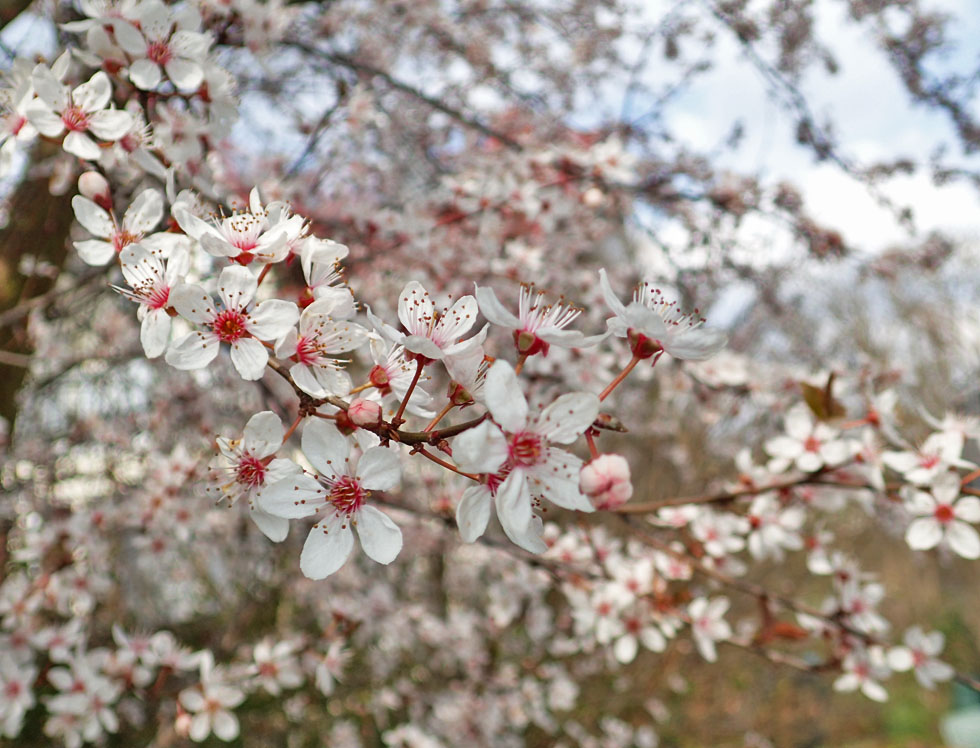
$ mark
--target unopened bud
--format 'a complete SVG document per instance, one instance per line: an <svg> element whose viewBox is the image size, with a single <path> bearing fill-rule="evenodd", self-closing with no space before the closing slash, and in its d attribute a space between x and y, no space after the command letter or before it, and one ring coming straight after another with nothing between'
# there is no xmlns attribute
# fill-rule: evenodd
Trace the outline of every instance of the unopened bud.
<svg viewBox="0 0 980 748"><path fill-rule="evenodd" d="M351 422L358 426L368 428L376 428L381 424L382 418L381 406L376 402L362 398L357 398L351 402L348 407L347 414Z"/></svg>
<svg viewBox="0 0 980 748"><path fill-rule="evenodd" d="M78 180L78 188L81 195L91 200L104 209L108 211L112 209L112 202L110 186L105 177L101 174L95 171L88 171L81 174Z"/></svg>
<svg viewBox="0 0 980 748"><path fill-rule="evenodd" d="M592 500L597 509L614 509L626 503L632 495L633 490L628 462L620 454L604 454L597 457L581 469L579 479L579 489Z"/></svg>

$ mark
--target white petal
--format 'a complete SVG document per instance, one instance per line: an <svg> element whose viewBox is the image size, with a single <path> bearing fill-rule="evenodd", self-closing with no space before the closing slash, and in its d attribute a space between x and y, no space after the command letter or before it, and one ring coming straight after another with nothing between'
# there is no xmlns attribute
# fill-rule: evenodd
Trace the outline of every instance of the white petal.
<svg viewBox="0 0 980 748"><path fill-rule="evenodd" d="M355 526L363 549L366 555L376 562L387 565L391 563L398 555L401 550L403 542L401 530L386 514L371 506L365 505L360 508L356 515L356 522Z"/></svg>
<svg viewBox="0 0 980 748"><path fill-rule="evenodd" d="M617 661L624 664L628 664L635 659L638 649L638 642L634 636L622 636L616 642L614 646L614 655Z"/></svg>
<svg viewBox="0 0 980 748"><path fill-rule="evenodd" d="M504 463L508 456L508 445L506 437L496 425L488 421L484 421L474 428L465 431L452 441L452 456L458 467L464 471L475 473L495 473Z"/></svg>
<svg viewBox="0 0 980 748"><path fill-rule="evenodd" d="M112 25L116 40L119 46L128 54L132 57L139 58L145 56L147 45L142 35L133 25L126 21L120 19L114 21Z"/></svg>
<svg viewBox="0 0 980 748"><path fill-rule="evenodd" d="M494 419L504 430L512 433L520 431L525 427L527 420L528 406L514 370L507 361L499 359L490 368L485 379L484 395L486 403Z"/></svg>
<svg viewBox="0 0 980 748"><path fill-rule="evenodd" d="M164 309L148 310L142 321L140 337L141 343L148 358L156 358L163 354L169 340L171 324L171 318Z"/></svg>
<svg viewBox="0 0 980 748"><path fill-rule="evenodd" d="M126 210L123 220L123 229L131 233L142 234L150 232L160 221L163 216L164 207L163 198L160 192L154 189L146 189L140 193Z"/></svg>
<svg viewBox="0 0 980 748"><path fill-rule="evenodd" d="M32 71L32 81L34 90L43 104L56 111L63 111L68 105L68 89L56 76L52 71L42 64L38 64Z"/></svg>
<svg viewBox="0 0 980 748"><path fill-rule="evenodd" d="M711 328L695 328L676 334L669 334L663 344L666 352L675 358L685 360L700 361L708 359L720 351L726 345L728 338L727 334L723 331Z"/></svg>
<svg viewBox="0 0 980 748"><path fill-rule="evenodd" d="M461 538L465 542L471 543L478 539L485 531L489 520L492 498L490 491L485 485L477 484L469 487L465 490L456 510L456 519Z"/></svg>
<svg viewBox="0 0 980 748"><path fill-rule="evenodd" d="M605 302L610 309L617 317L621 317L625 315L626 308L625 307L612 289L604 269L599 269L600 286Z"/></svg>
<svg viewBox="0 0 980 748"><path fill-rule="evenodd" d="M313 418L304 427L301 440L302 450L312 466L322 475L329 478L347 474L347 459L350 453L350 441L338 431L336 427L321 419Z"/></svg>
<svg viewBox="0 0 980 748"><path fill-rule="evenodd" d="M402 343L407 350L413 353L416 353L431 359L437 360L443 357L443 350L434 342L428 337L417 335L408 335L403 338Z"/></svg>
<svg viewBox="0 0 980 748"><path fill-rule="evenodd" d="M313 397L318 398L324 397L329 394L316 377L312 367L301 363L296 363L290 369L290 375L295 385L305 392Z"/></svg>
<svg viewBox="0 0 980 748"><path fill-rule="evenodd" d="M534 431L546 437L549 441L564 444L568 444L574 441L592 425L599 413L600 404L597 395L590 393L569 393L558 398L541 412L535 420Z"/></svg>
<svg viewBox="0 0 980 748"><path fill-rule="evenodd" d="M213 731L216 736L222 740L227 741L231 741L239 735L239 722L233 713L225 710L218 710L213 715Z"/></svg>
<svg viewBox="0 0 980 748"><path fill-rule="evenodd" d="M226 309L243 309L254 297L257 286L257 279L247 268L240 265L233 265L223 269L218 280L218 293Z"/></svg>
<svg viewBox="0 0 980 748"><path fill-rule="evenodd" d="M963 521L973 523L980 522L980 498L971 496L961 498L955 503L953 508L955 517Z"/></svg>
<svg viewBox="0 0 980 748"><path fill-rule="evenodd" d="M478 312L478 304L474 296L466 295L457 300L437 322L437 332L440 338L451 344L464 334L475 324Z"/></svg>
<svg viewBox="0 0 980 748"><path fill-rule="evenodd" d="M243 447L249 451L251 455L261 459L273 454L278 450L282 443L284 430L281 420L278 415L271 411L262 411L252 416L248 421L243 431Z"/></svg>
<svg viewBox="0 0 980 748"><path fill-rule="evenodd" d="M500 303L492 289L488 287L481 288L476 287L475 292L480 311L488 321L496 325L510 329L517 329L521 327L521 321Z"/></svg>
<svg viewBox="0 0 980 748"><path fill-rule="evenodd" d="M58 137L64 132L65 126L63 121L60 116L50 109L46 104L39 100L35 100L28 104L24 112L30 123L40 134L49 137Z"/></svg>
<svg viewBox="0 0 980 748"><path fill-rule="evenodd" d="M97 144L87 135L81 132L75 131L71 131L66 136L63 143L63 148L66 152L76 156L84 160L97 161L101 154L101 151Z"/></svg>
<svg viewBox="0 0 980 748"><path fill-rule="evenodd" d="M72 197L72 207L76 218L87 231L97 237L107 239L114 233L115 227L110 216L106 211L91 200L80 195Z"/></svg>
<svg viewBox="0 0 980 748"><path fill-rule="evenodd" d="M204 79L204 71L199 63L176 57L164 64L167 75L177 88L182 91L193 91L199 88Z"/></svg>
<svg viewBox="0 0 980 748"><path fill-rule="evenodd" d="M274 340L283 336L294 326L299 318L299 312L295 303L278 299L271 299L261 302L250 315L248 330L257 337L263 340Z"/></svg>
<svg viewBox="0 0 980 748"><path fill-rule="evenodd" d="M498 488L494 498L498 519L507 534L519 537L524 534L532 518L531 498L524 472L518 469L511 472Z"/></svg>
<svg viewBox="0 0 980 748"><path fill-rule="evenodd" d="M191 739L196 742L201 742L211 733L211 720L208 712L204 711L196 714L192 717L188 734Z"/></svg>
<svg viewBox="0 0 980 748"><path fill-rule="evenodd" d="M267 349L257 340L249 338L236 341L231 344L231 359L236 369L244 380L252 381L260 379L263 375L269 357Z"/></svg>
<svg viewBox="0 0 980 748"><path fill-rule="evenodd" d="M89 126L90 131L100 138L107 141L114 141L120 139L132 129L135 123L133 116L128 111L116 110L102 110L90 115Z"/></svg>
<svg viewBox="0 0 980 748"><path fill-rule="evenodd" d="M167 352L165 358L166 362L175 368L182 370L191 370L205 367L218 355L220 348L219 342L216 336L208 335L198 332L192 332L180 340L175 342Z"/></svg>
<svg viewBox="0 0 980 748"><path fill-rule="evenodd" d="M326 489L309 474L295 474L264 487L259 493L257 501L260 508L271 515L288 519L307 517L316 514L325 501Z"/></svg>
<svg viewBox="0 0 980 748"><path fill-rule="evenodd" d="M72 93L72 99L75 105L79 106L85 113L91 113L103 109L108 104L111 97L111 84L108 76L104 71L99 71L92 76L89 81L76 87Z"/></svg>
<svg viewBox="0 0 980 748"><path fill-rule="evenodd" d="M367 450L357 463L356 478L366 489L371 490L385 491L394 488L400 480L400 463L396 449L378 446Z"/></svg>
<svg viewBox="0 0 980 748"><path fill-rule="evenodd" d="M907 647L893 647L887 654L887 662L890 668L896 671L903 672L911 669L914 665L914 658L911 652Z"/></svg>
<svg viewBox="0 0 980 748"><path fill-rule="evenodd" d="M427 330L434 313L434 304L422 285L416 281L410 281L403 289L399 296L398 311L398 318L411 335L419 334L423 330Z"/></svg>
<svg viewBox="0 0 980 748"><path fill-rule="evenodd" d="M927 550L936 546L942 538L943 533L938 521L930 517L925 517L914 520L909 526L906 533L906 541L910 548L917 550Z"/></svg>
<svg viewBox="0 0 980 748"><path fill-rule="evenodd" d="M342 567L350 555L354 544L353 532L348 524L342 524L341 518L333 517L326 521L319 523L312 528L302 550L300 561L301 572L309 578L316 580L322 579L334 573Z"/></svg>
<svg viewBox="0 0 980 748"><path fill-rule="evenodd" d="M289 520L268 513L250 504L250 517L263 534L274 542L281 542L287 537L289 528Z"/></svg>
<svg viewBox="0 0 980 748"><path fill-rule="evenodd" d="M80 257L86 264L93 266L102 266L107 264L115 257L115 248L111 243L104 241L94 239L74 242L74 246Z"/></svg>
<svg viewBox="0 0 980 748"><path fill-rule="evenodd" d="M172 290L168 300L181 316L190 321L199 324L207 323L215 317L217 313L210 297L200 286L192 284L181 284Z"/></svg>
<svg viewBox="0 0 980 748"><path fill-rule="evenodd" d="M946 530L946 540L953 551L964 558L972 560L980 558L980 536L975 529L965 523L958 521L951 521Z"/></svg>

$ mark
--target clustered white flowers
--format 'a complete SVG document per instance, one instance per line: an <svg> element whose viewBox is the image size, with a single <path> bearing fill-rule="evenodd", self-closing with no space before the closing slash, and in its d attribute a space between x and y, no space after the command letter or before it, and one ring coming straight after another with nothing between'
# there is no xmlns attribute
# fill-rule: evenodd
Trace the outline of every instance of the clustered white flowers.
<svg viewBox="0 0 980 748"><path fill-rule="evenodd" d="M14 106L0 134L0 173L9 168L16 144L42 136L58 143L80 175L72 207L81 229L72 243L81 261L110 276L114 291L135 304L144 354L209 385L212 400L223 405L239 400L230 372L263 388L245 423L209 436L216 453L205 470L198 445L180 443L130 480L122 463L104 471L137 493L120 524L126 551L143 560L183 559L185 548L222 525L184 495L187 484L206 478L211 496L225 506L245 506L264 542L241 541L246 556L267 540L290 545L291 520L305 521L298 567L314 597L346 590L316 622L320 635L264 637L215 662L226 641L192 651L165 630L145 634L115 625L112 644L92 646L83 625L112 584L102 526L112 522L96 510L48 525L25 520L21 563L38 567L68 558L35 582L19 571L0 582L0 735L17 737L31 709L44 705L44 734L72 747L106 740L148 699L170 683L174 730L194 741L236 739L243 730L235 711L259 691L278 699L311 683L325 697L338 690L353 658L357 626L373 631L385 655L408 649L392 609L395 560L406 555L405 572L430 553L424 530L454 522L462 543L445 574L455 586L485 592L486 610L475 615L448 602L445 621L412 606L409 628L459 668L486 669L501 712L553 732L553 713L573 706L578 690L561 665L543 664L537 681L488 664L492 658L467 639L476 626L494 634L527 610L529 638L555 657L596 651L623 665L686 637L704 660L716 662L721 644L750 647L805 636L824 644L836 688L884 701L886 679L907 670L928 689L956 674L941 658L944 634L912 626L897 646L886 645L891 625L880 610L886 588L835 545L822 520L853 509L873 514L884 506L911 549L980 559L980 499L971 485L977 466L962 455L978 434L947 418L917 447L902 438L881 393L866 417L849 423L799 402L781 417L785 431L735 458L740 479L719 492L661 503L633 479L638 456L600 450L596 442L629 428L629 400L614 412L608 399L642 361L655 366L666 353L677 371L720 353L728 336L644 280L626 304L604 268L589 278L597 290L582 309L531 284L482 283L454 299L431 272L365 290L346 282L342 266L358 249L318 235L317 225L270 189L230 184L213 144L230 134L237 106L232 78L219 64L207 19L242 17L244 46L257 53L285 31L274 4L132 0L110 7L83 1L84 19L65 28L85 37L85 49L48 64L16 64L7 98ZM759 593L742 580L751 562L792 563L795 553L831 590L818 606ZM635 183L634 158L613 137L576 156L597 180ZM533 189L489 188L544 226L556 219ZM467 577L467 562L491 550L514 562L496 582ZM393 725L382 736L389 745L426 745L427 735L414 725ZM455 192L462 216L494 203L468 183ZM764 613L745 618L731 591L754 595ZM406 711L408 698L393 688L378 697L386 711ZM208 594L221 595L232 583L207 568ZM609 723L606 731L649 742L651 734ZM534 253L511 242L504 250L534 267ZM472 713L471 704L441 704L441 715ZM560 591L562 614L554 616L544 600ZM595 185L580 195L584 205L603 201ZM539 168L569 157L556 151L541 155ZM353 561L355 544L382 569ZM175 620L189 603L171 599ZM571 387L568 372L590 373ZM255 562L256 579L272 565Z"/></svg>

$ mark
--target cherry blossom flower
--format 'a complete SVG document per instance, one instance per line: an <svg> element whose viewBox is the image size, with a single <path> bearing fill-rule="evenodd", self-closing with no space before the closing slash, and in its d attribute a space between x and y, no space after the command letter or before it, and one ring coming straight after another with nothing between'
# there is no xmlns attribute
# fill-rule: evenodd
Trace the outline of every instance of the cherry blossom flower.
<svg viewBox="0 0 980 748"><path fill-rule="evenodd" d="M200 23L200 16L194 7L186 7L183 11L174 13L172 9L157 0L146 0L139 5L132 23L126 20L115 19L112 26L118 44L133 60L129 66L129 79L141 90L154 90L162 80L161 66L175 87L181 91L195 91L204 80L203 61L212 42L211 35L196 31Z"/></svg>
<svg viewBox="0 0 980 748"><path fill-rule="evenodd" d="M457 520L465 539L480 537L486 528L491 496L502 525L512 541L525 540L532 521L532 498L544 498L565 509L592 512L593 505L581 492L578 484L582 463L579 458L550 444L570 444L593 423L598 414L599 400L592 393L571 393L561 396L546 408L532 415L513 368L506 361L498 360L490 368L486 376L485 395L487 406L497 425L486 422L459 435L454 442L454 458L463 471L487 474L487 491L477 492L472 486L457 509Z"/></svg>
<svg viewBox="0 0 980 748"><path fill-rule="evenodd" d="M968 559L980 559L980 536L970 524L980 522L980 498L960 495L960 482L957 474L948 472L941 475L932 482L930 493L907 486L903 487L902 493L907 511L916 516L910 524L906 532L906 541L913 550L928 550L942 543L946 544L957 554Z"/></svg>
<svg viewBox="0 0 980 748"><path fill-rule="evenodd" d="M282 203L271 203L267 209L263 208L257 187L250 192L248 210L238 211L226 217L212 219L210 223L199 218L183 206L174 206L173 215L183 231L196 240L210 254L216 257L229 258L243 265L247 265L254 261L264 264L274 263L285 259L289 251L289 242L297 238L303 229L305 221L298 215L290 216Z"/></svg>
<svg viewBox="0 0 980 748"><path fill-rule="evenodd" d="M220 740L231 741L239 735L240 728L238 719L231 710L241 704L245 698L244 692L225 682L224 672L214 666L213 654L209 651L204 651L200 657L200 681L196 686L182 690L178 697L180 704L192 714L187 735L196 742L200 742L213 732Z"/></svg>
<svg viewBox="0 0 980 748"><path fill-rule="evenodd" d="M222 342L230 344L232 361L241 376L249 381L262 377L268 358L268 351L260 341L280 338L296 323L299 313L295 304L280 299L270 299L250 308L257 288L257 280L246 267L230 266L223 269L218 279L218 294L224 307L219 311L202 287L191 284L178 285L170 294L170 301L180 315L197 324L205 326L203 330L191 332L173 344L167 352L165 361L176 368L186 370L203 368L217 357Z"/></svg>
<svg viewBox="0 0 980 748"><path fill-rule="evenodd" d="M931 690L935 688L937 682L951 680L955 674L955 670L948 664L937 659L936 656L942 651L945 642L943 633L936 631L926 634L918 625L907 629L903 638L904 646L895 646L887 652L887 661L892 670L901 672L912 670L920 686Z"/></svg>
<svg viewBox="0 0 980 748"><path fill-rule="evenodd" d="M415 375L415 367L406 359L404 346L393 345L375 333L369 333L369 346L374 365L369 374L369 380L373 386L373 392L380 396L382 403L386 400L399 402L403 400ZM429 407L433 401L432 395L421 386L421 382L427 378L423 375L413 391L406 410L423 418L430 418L435 414Z"/></svg>
<svg viewBox="0 0 980 748"><path fill-rule="evenodd" d="M138 304L137 315L141 322L140 340L147 358L155 358L163 354L169 340L171 327L170 304L170 292L181 282L189 268L189 255L181 249L175 250L165 265L159 258L149 253L139 244L127 246L120 255L121 270L130 289L114 286L115 290Z"/></svg>
<svg viewBox="0 0 980 748"><path fill-rule="evenodd" d="M932 482L936 477L954 467L973 469L977 467L974 463L961 458L964 441L963 435L954 431L935 432L928 437L919 449L914 451L885 452L881 459L886 466L903 474L906 480L917 485L926 485Z"/></svg>
<svg viewBox="0 0 980 748"><path fill-rule="evenodd" d="M399 483L400 469L398 454L392 449L378 446L367 449L359 458L351 453L351 444L333 425L314 419L305 425L302 437L302 451L319 475L313 476L306 474L275 483L262 493L261 505L269 514L290 519L310 516L325 508L326 515L312 527L301 554L300 565L302 572L311 579L322 579L336 572L345 563L353 548L355 528L365 554L378 563L389 564L396 558L402 547L402 534L397 525L384 513L366 503L371 490L385 491L394 488Z"/></svg>
<svg viewBox="0 0 980 748"><path fill-rule="evenodd" d="M11 655L4 653L0 655L0 735L12 738L16 737L21 731L24 716L35 704L33 688L37 675L37 668L31 664L18 663Z"/></svg>
<svg viewBox="0 0 980 748"><path fill-rule="evenodd" d="M293 641L281 641L273 643L266 637L256 644L253 653L255 673L254 679L257 685L261 686L265 691L274 696L280 695L283 689L295 689L303 684L304 676L296 655L297 644Z"/></svg>
<svg viewBox="0 0 980 748"><path fill-rule="evenodd" d="M731 637L732 633L731 627L723 617L729 606L728 598L716 598L710 601L705 597L698 597L689 604L687 611L690 618L692 631L695 643L703 658L713 663L717 660L716 642Z"/></svg>
<svg viewBox="0 0 980 748"><path fill-rule="evenodd" d="M604 299L615 316L606 321L610 332L617 337L629 339L634 355L649 357L661 350L678 359L700 361L709 358L722 349L727 341L727 335L723 331L703 327L705 319L692 315L680 313L675 302L668 302L662 298L661 292L645 282L634 292L633 300L625 307L612 290L604 269L599 269L600 283Z"/></svg>
<svg viewBox="0 0 980 748"><path fill-rule="evenodd" d="M376 317L368 309L368 317L375 329L394 344L401 345L408 351L424 360L439 360L448 355L461 355L474 346L481 345L486 335L486 329L464 341L459 340L475 324L479 305L474 297L467 295L460 298L447 310L437 311L428 293L420 283L413 281L406 285L399 296L398 317L407 332L402 334Z"/></svg>
<svg viewBox="0 0 980 748"><path fill-rule="evenodd" d="M500 303L492 289L476 287L475 292L480 311L493 324L513 331L513 337L519 354L530 357L539 353L547 355L550 345L579 348L591 346L603 339L605 335L586 337L580 332L564 329L580 315L581 310L566 304L563 300L551 305L544 304L544 292L535 292L534 285L521 285L517 317Z"/></svg>
<svg viewBox="0 0 980 748"><path fill-rule="evenodd" d="M120 227L107 211L88 198L77 195L71 201L77 219L91 234L101 238L74 242L75 247L83 261L90 265L99 266L106 264L127 247L138 242L159 223L163 215L163 199L159 191L150 188L140 193L127 209Z"/></svg>
<svg viewBox="0 0 980 748"><path fill-rule="evenodd" d="M873 646L869 648L858 648L853 650L846 655L842 664L843 674L835 680L833 686L836 691L849 692L860 690L868 698L878 702L883 702L887 700L887 692L878 681L888 678L890 673L883 650L880 646Z"/></svg>
<svg viewBox="0 0 980 748"><path fill-rule="evenodd" d="M109 77L102 71L95 73L89 81L70 91L45 65L38 65L33 72L33 85L38 98L33 100L27 107L26 116L39 133L47 137L59 137L67 130L63 145L65 151L82 159L94 161L99 159L101 151L98 145L87 133L91 133L102 140L115 141L125 135L133 125L133 119L129 112L105 108L110 102L112 91Z"/></svg>
<svg viewBox="0 0 980 748"><path fill-rule="evenodd" d="M294 383L310 396L321 398L330 395L345 397L351 389L350 376L341 368L346 361L335 358L335 354L351 351L367 342L367 330L352 322L332 319L328 314L334 305L330 299L323 298L305 307L299 319L299 333L291 327L277 343L275 349L277 357L294 361L289 371Z"/></svg>
<svg viewBox="0 0 980 748"><path fill-rule="evenodd" d="M705 553L711 556L720 557L741 551L745 546L745 535L750 529L750 521L745 518L728 513L716 512L703 507L695 519L691 522L690 527L692 535L703 544Z"/></svg>
<svg viewBox="0 0 980 748"><path fill-rule="evenodd" d="M260 495L265 488L301 471L291 460L272 458L283 444L284 430L280 418L272 411L263 411L252 416L247 423L240 440L217 437L216 442L220 453L210 465L211 479L216 485L208 489L218 491L230 507L241 498L247 502L251 518L263 533L275 542L284 540L288 532L288 520L268 514L260 508Z"/></svg>
<svg viewBox="0 0 980 748"><path fill-rule="evenodd" d="M626 503L633 494L629 465L625 458L617 454L602 454L583 466L579 476L579 487L582 493L592 500L596 508L601 510L614 509Z"/></svg>
<svg viewBox="0 0 980 748"><path fill-rule="evenodd" d="M329 645L326 652L310 651L304 655L305 663L313 669L315 684L318 690L325 696L329 696L333 693L336 683L340 681L345 668L352 655L352 651L344 649L344 642L340 640L334 640Z"/></svg>
<svg viewBox="0 0 980 748"><path fill-rule="evenodd" d="M623 612L621 616L623 632L616 640L613 646L613 653L617 661L623 664L628 664L634 660L641 644L648 650L656 652L663 652L667 645L667 639L647 603L640 603Z"/></svg>
<svg viewBox="0 0 980 748"><path fill-rule="evenodd" d="M329 298L332 302L328 314L335 319L348 319L355 314L355 303L351 291L344 283L338 264L350 253L346 246L333 241L312 236L308 236L301 240L299 254L306 284L299 306L305 306L315 301Z"/></svg>
<svg viewBox="0 0 980 748"><path fill-rule="evenodd" d="M773 558L777 560L782 560L784 550L800 550L804 546L800 531L806 519L805 511L799 506L783 507L773 492L757 495L750 506L747 516L751 530L748 537L749 552L757 559Z"/></svg>
<svg viewBox="0 0 980 748"><path fill-rule="evenodd" d="M787 433L769 440L765 444L765 449L772 457L767 468L774 473L782 472L793 466L805 472L813 472L827 466L836 466L847 460L854 451L848 441L841 439L838 431L825 424L814 419L808 407L802 403L798 403L787 412L785 419L785 426Z"/></svg>

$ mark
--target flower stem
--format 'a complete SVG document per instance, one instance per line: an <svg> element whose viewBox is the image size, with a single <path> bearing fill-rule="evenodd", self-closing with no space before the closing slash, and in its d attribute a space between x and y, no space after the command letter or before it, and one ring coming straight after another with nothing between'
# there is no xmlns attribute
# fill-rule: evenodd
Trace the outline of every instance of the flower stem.
<svg viewBox="0 0 980 748"><path fill-rule="evenodd" d="M426 432L430 432L451 410L455 406L450 400L446 405L422 431Z"/></svg>
<svg viewBox="0 0 980 748"><path fill-rule="evenodd" d="M396 414L390 423L397 429L404 421L402 417L411 396L420 378L426 362L420 358L417 362L417 368L412 381L408 388Z"/></svg>
<svg viewBox="0 0 980 748"><path fill-rule="evenodd" d="M282 444L284 445L295 431L303 419L303 415L298 415L293 423L285 433L282 440Z"/></svg>
<svg viewBox="0 0 980 748"><path fill-rule="evenodd" d="M629 363L624 368L609 384L599 395L599 400L602 401L608 397L612 392L626 377L639 362L641 359L638 355L634 355ZM656 363L656 358L653 362Z"/></svg>
<svg viewBox="0 0 980 748"><path fill-rule="evenodd" d="M478 475L473 474L461 471L455 466L439 458L427 451L424 447L421 447L416 450L413 450L413 453L418 453L435 463L453 472L478 482L480 479Z"/></svg>

